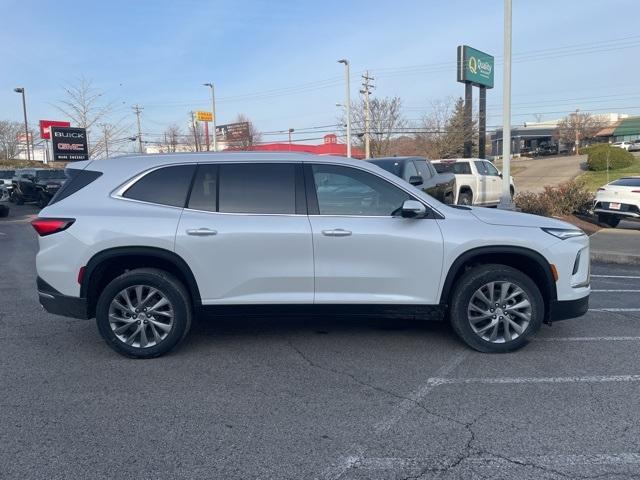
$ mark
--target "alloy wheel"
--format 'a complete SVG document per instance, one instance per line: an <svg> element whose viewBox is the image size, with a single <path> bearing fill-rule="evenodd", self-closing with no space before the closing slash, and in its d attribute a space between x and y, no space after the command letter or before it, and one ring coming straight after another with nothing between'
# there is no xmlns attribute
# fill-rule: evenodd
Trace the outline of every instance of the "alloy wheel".
<svg viewBox="0 0 640 480"><path fill-rule="evenodd" d="M173 306L165 294L156 288L146 285L134 285L121 290L112 300L109 307L109 324L116 337L122 342L130 346L140 348L149 348L157 345L167 338L173 327L175 315Z"/></svg>
<svg viewBox="0 0 640 480"><path fill-rule="evenodd" d="M468 320L474 333L484 340L493 343L505 343L514 340L522 335L526 330L532 318L532 309L529 297L521 287L514 283L507 281L494 281L481 286L473 295L468 303L467 314Z"/></svg>

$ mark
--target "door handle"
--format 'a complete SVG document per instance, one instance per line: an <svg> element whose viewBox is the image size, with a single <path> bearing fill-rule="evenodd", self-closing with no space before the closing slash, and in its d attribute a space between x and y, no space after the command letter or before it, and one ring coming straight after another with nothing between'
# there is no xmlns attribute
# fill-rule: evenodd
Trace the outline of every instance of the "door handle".
<svg viewBox="0 0 640 480"><path fill-rule="evenodd" d="M353 233L352 232L347 230L338 228L338 229L327 230L323 230L322 233L323 235L327 236L340 237L349 236Z"/></svg>
<svg viewBox="0 0 640 480"><path fill-rule="evenodd" d="M186 232L188 235L195 236L210 236L217 235L217 230L215 230L207 228L200 228L196 229L187 229Z"/></svg>

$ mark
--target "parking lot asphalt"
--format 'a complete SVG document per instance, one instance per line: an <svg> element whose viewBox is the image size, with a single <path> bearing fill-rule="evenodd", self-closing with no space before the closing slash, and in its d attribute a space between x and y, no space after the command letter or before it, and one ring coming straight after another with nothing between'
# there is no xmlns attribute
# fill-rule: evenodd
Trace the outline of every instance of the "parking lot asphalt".
<svg viewBox="0 0 640 480"><path fill-rule="evenodd" d="M28 221L35 208L15 206L11 217L0 220L0 478L270 479L453 479L464 478L493 479L640 478L640 267L593 265L591 310L582 318L544 326L534 341L518 352L502 355L479 354L464 347L446 324L375 318L238 318L200 322L179 349L166 357L147 361L125 359L108 348L99 337L94 322L62 318L43 313L36 298L34 257L38 243Z"/></svg>

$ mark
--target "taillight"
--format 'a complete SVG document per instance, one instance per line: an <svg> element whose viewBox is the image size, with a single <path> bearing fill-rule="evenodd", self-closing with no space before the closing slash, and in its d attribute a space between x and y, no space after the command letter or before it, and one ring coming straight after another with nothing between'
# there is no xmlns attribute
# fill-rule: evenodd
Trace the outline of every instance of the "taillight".
<svg viewBox="0 0 640 480"><path fill-rule="evenodd" d="M71 226L74 223L75 219L71 219L67 218L64 219L60 218L37 218L31 222L32 225L36 231L40 236L44 236L56 233L64 230Z"/></svg>

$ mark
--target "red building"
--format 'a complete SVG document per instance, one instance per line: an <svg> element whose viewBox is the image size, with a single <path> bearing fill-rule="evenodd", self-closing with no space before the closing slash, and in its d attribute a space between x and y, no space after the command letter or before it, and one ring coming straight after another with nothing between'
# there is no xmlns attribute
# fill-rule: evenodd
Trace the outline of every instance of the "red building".
<svg viewBox="0 0 640 480"><path fill-rule="evenodd" d="M313 145L290 143L272 143L255 145L248 148L246 150L257 151L271 151L300 152L311 153L319 155L323 155L346 156L347 152L346 144L342 143L338 143L336 134L329 134L324 136L324 142L319 145ZM364 153L361 149L352 146L352 158L364 159Z"/></svg>

